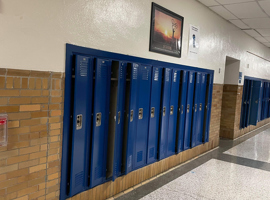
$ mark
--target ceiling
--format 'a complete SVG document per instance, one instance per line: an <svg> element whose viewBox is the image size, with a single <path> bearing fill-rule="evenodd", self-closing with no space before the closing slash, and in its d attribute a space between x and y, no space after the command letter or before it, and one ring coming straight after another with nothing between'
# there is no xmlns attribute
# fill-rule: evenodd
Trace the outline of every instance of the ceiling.
<svg viewBox="0 0 270 200"><path fill-rule="evenodd" d="M212 10L225 19L229 21L233 24L238 27L261 43L270 48L270 0L197 0Z"/></svg>

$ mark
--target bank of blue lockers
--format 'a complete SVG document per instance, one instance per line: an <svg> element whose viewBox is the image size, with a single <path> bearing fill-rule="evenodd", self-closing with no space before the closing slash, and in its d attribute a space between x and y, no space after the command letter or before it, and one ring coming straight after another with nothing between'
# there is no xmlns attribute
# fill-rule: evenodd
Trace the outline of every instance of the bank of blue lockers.
<svg viewBox="0 0 270 200"><path fill-rule="evenodd" d="M61 183L60 199L65 199L83 191L109 181L113 181L118 177L145 166L206 142L209 140L209 130L213 82L213 71L129 56L80 47L67 44L66 65L65 96Z"/></svg>
<svg viewBox="0 0 270 200"><path fill-rule="evenodd" d="M261 79L252 77L245 77L244 81L243 92L242 103L241 112L240 129L248 127L249 125L253 125L256 126L257 122L261 121L270 117L270 107L269 103L270 99L270 81L268 80Z"/></svg>

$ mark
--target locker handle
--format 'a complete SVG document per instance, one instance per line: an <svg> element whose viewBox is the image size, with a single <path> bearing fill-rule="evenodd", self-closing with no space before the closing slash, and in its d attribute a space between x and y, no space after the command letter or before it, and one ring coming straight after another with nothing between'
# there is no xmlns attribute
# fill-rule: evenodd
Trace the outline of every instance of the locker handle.
<svg viewBox="0 0 270 200"><path fill-rule="evenodd" d="M78 130L82 128L82 114L78 114L80 115L77 115L76 120L76 130Z"/></svg>
<svg viewBox="0 0 270 200"><path fill-rule="evenodd" d="M246 104L246 101L244 101L244 104Z"/></svg>
<svg viewBox="0 0 270 200"><path fill-rule="evenodd" d="M139 113L138 117L139 119L143 119L143 108L139 108Z"/></svg>
<svg viewBox="0 0 270 200"><path fill-rule="evenodd" d="M195 112L197 112L197 105L196 103L194 108Z"/></svg>
<svg viewBox="0 0 270 200"><path fill-rule="evenodd" d="M134 121L133 120L134 112L132 109L130 112L130 122Z"/></svg>
<svg viewBox="0 0 270 200"><path fill-rule="evenodd" d="M165 116L166 112L166 107L164 105L163 110L163 116Z"/></svg>
<svg viewBox="0 0 270 200"><path fill-rule="evenodd" d="M170 115L173 115L174 106L172 105L170 108Z"/></svg>
<svg viewBox="0 0 270 200"><path fill-rule="evenodd" d="M151 118L154 118L155 114L155 107L152 107L151 110Z"/></svg>
<svg viewBox="0 0 270 200"><path fill-rule="evenodd" d="M182 104L181 107L181 114L183 114L183 109L184 109Z"/></svg>
<svg viewBox="0 0 270 200"><path fill-rule="evenodd" d="M120 124L121 116L121 112L119 110L118 115L118 124Z"/></svg>
<svg viewBox="0 0 270 200"><path fill-rule="evenodd" d="M258 101L258 100L256 100L255 102L257 105Z"/></svg>
<svg viewBox="0 0 270 200"><path fill-rule="evenodd" d="M187 113L189 113L190 107L189 103L187 106Z"/></svg>
<svg viewBox="0 0 270 200"><path fill-rule="evenodd" d="M96 126L101 126L101 119L102 113L97 113L96 116Z"/></svg>
<svg viewBox="0 0 270 200"><path fill-rule="evenodd" d="M203 110L202 109L202 103L200 103L199 111Z"/></svg>

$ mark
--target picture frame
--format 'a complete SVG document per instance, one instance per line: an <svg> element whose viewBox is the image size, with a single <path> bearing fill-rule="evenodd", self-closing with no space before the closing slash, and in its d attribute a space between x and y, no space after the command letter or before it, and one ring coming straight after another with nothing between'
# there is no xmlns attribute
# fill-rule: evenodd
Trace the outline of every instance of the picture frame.
<svg viewBox="0 0 270 200"><path fill-rule="evenodd" d="M181 16L157 4L152 1L151 21L150 38L149 47L149 51L163 54L180 58L181 56L183 31L184 17Z"/></svg>

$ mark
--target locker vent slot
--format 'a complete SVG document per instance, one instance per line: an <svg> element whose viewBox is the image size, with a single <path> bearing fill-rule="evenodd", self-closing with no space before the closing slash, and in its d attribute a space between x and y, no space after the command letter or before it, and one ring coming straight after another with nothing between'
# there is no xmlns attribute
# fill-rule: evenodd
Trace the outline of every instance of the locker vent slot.
<svg viewBox="0 0 270 200"><path fill-rule="evenodd" d="M140 151L138 152L137 153L137 162L141 162L142 161L143 153L144 152Z"/></svg>
<svg viewBox="0 0 270 200"><path fill-rule="evenodd" d="M154 77L154 81L158 81L159 75L159 71L156 67Z"/></svg>
<svg viewBox="0 0 270 200"><path fill-rule="evenodd" d="M149 76L149 70L145 67L144 71L143 69L142 80L148 80Z"/></svg>
<svg viewBox="0 0 270 200"><path fill-rule="evenodd" d="M152 147L149 151L149 158L155 157L154 156L154 147Z"/></svg>
<svg viewBox="0 0 270 200"><path fill-rule="evenodd" d="M106 80L107 76L107 68L104 64L104 66L100 65L101 66L97 67L97 76L100 78L105 78ZM104 60L103 62L105 62Z"/></svg>
<svg viewBox="0 0 270 200"><path fill-rule="evenodd" d="M75 187L79 186L83 184L83 171L80 172L75 175Z"/></svg>
<svg viewBox="0 0 270 200"><path fill-rule="evenodd" d="M87 76L87 68L88 62L86 58L83 58L83 61L80 61L80 76Z"/></svg>
<svg viewBox="0 0 270 200"><path fill-rule="evenodd" d="M136 79L137 79L138 73L138 65L137 67L133 67L133 77L131 78Z"/></svg>
<svg viewBox="0 0 270 200"><path fill-rule="evenodd" d="M166 75L165 79L167 83L170 79L170 72L169 74L170 70L168 69L166 69L166 73L165 77Z"/></svg>
<svg viewBox="0 0 270 200"><path fill-rule="evenodd" d="M95 177L93 178L98 179L102 177L102 171L100 167L96 167L95 170Z"/></svg>
<svg viewBox="0 0 270 200"><path fill-rule="evenodd" d="M123 67L124 63L122 63L122 66L120 68L120 79L124 78L123 77Z"/></svg>
<svg viewBox="0 0 270 200"><path fill-rule="evenodd" d="M177 76L177 72L174 72L174 75L173 82L176 82Z"/></svg>

